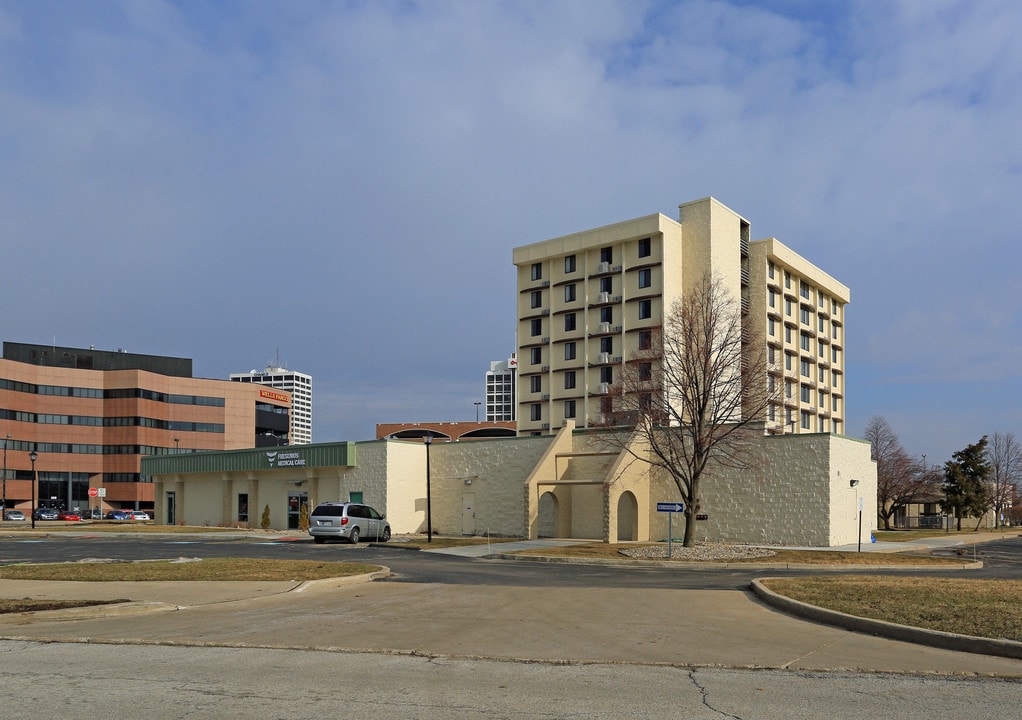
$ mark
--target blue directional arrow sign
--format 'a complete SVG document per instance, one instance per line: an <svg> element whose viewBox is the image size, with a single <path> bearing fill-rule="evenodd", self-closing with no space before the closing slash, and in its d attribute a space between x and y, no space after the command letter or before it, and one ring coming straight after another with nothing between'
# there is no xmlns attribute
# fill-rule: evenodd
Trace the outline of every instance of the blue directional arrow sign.
<svg viewBox="0 0 1022 720"><path fill-rule="evenodd" d="M685 507L684 503L676 502L657 502L657 512L684 512Z"/></svg>

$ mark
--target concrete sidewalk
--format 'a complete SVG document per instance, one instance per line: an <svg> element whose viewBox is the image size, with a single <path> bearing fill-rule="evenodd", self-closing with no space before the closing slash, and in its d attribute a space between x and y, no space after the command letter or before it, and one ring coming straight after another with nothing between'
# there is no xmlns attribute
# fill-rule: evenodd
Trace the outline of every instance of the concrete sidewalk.
<svg viewBox="0 0 1022 720"><path fill-rule="evenodd" d="M310 582L95 583L0 580L0 596L19 597L132 600L126 604L85 609L0 616L0 639L51 642L151 643L158 644L309 649L560 662L597 662L817 670L856 670L1022 678L1022 660L955 651L882 638L805 620L770 609L750 592L603 588L546 588L370 582L371 576ZM555 541L535 541L544 547Z"/></svg>

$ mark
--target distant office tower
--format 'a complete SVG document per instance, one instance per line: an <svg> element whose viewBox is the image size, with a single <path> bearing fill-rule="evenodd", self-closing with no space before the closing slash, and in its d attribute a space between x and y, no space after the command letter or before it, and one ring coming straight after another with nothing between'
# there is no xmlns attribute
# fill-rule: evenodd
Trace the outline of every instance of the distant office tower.
<svg viewBox="0 0 1022 720"><path fill-rule="evenodd" d="M308 444L312 442L312 376L285 368L271 365L262 371L252 370L246 373L233 373L229 376L231 381L258 384L290 393L292 402L290 417L290 427L281 430L289 431L287 437L283 437L283 432L274 435L275 442L262 444Z"/></svg>
<svg viewBox="0 0 1022 720"><path fill-rule="evenodd" d="M517 384L517 356L513 355L507 361L494 361L490 363L490 369L486 374L486 408L485 421L490 422L499 422L514 421L517 416Z"/></svg>
<svg viewBox="0 0 1022 720"><path fill-rule="evenodd" d="M599 426L612 411L614 388L630 360L648 345L672 304L710 273L741 303L742 325L766 342L769 370L765 382L776 398L767 410L766 428L769 433L843 433L845 416L844 310L850 299L850 289L773 238L751 242L749 222L711 197L681 205L677 222L659 213L515 248L512 255L517 269L518 340L517 357L521 360L518 424L519 434L551 433L571 419L578 427Z"/></svg>

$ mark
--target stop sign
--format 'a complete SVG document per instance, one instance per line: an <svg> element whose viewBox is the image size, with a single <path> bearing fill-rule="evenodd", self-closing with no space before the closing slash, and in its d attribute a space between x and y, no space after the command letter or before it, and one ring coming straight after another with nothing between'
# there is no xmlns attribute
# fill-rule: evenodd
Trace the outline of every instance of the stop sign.
<svg viewBox="0 0 1022 720"><path fill-rule="evenodd" d="M89 497L97 497L99 493L98 488L90 488L89 487L88 492Z"/></svg>

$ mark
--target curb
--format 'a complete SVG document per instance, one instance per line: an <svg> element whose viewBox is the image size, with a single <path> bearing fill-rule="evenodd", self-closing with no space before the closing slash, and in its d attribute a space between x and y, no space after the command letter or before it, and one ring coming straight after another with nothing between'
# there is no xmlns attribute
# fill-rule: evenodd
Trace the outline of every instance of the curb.
<svg viewBox="0 0 1022 720"><path fill-rule="evenodd" d="M764 602L786 613L824 624L840 627L851 631L939 648L972 653L1022 659L1022 642L987 638L930 630L846 614L801 602L779 594L765 587L761 581L780 578L762 578L751 581L751 590Z"/></svg>

